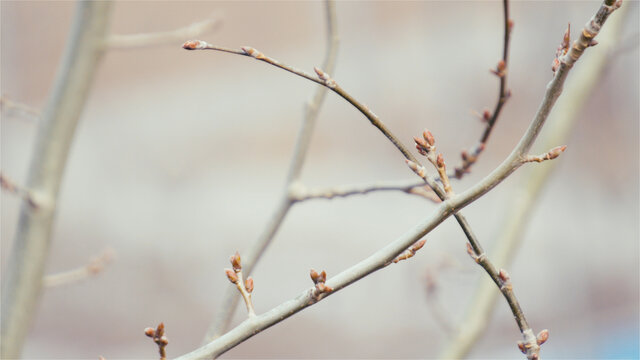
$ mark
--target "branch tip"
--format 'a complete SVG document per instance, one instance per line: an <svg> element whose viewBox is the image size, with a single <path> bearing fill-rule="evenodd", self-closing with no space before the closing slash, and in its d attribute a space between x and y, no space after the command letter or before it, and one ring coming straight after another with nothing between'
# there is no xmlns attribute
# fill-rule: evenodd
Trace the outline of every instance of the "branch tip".
<svg viewBox="0 0 640 360"><path fill-rule="evenodd" d="M188 41L187 41L182 45L183 49L190 50L197 50L206 49L209 45L209 44L203 41L199 40L190 40Z"/></svg>

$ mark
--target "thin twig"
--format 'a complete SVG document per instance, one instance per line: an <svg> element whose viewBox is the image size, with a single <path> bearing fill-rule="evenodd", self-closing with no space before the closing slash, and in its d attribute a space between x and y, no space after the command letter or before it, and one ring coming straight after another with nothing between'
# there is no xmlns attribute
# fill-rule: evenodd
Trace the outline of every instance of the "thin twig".
<svg viewBox="0 0 640 360"><path fill-rule="evenodd" d="M565 142L577 124L578 117L608 67L612 50L618 49L617 44L622 42L619 37L625 17L630 7L626 5L620 9L621 13L611 19L606 31L599 37L601 45L581 62L581 66L575 69L572 77L565 87L565 95L558 100L546 126L544 137L540 139L538 147L547 148L556 144ZM491 252L494 263L499 267L509 267L522 240L524 231L534 204L539 200L539 195L557 165L553 161L550 165L526 170L525 182L519 185L516 196L511 196L511 204L507 206L509 210L508 216L500 227L501 231ZM495 285L488 281L481 281L476 290L460 326L437 357L443 359L465 358L473 346L479 339L490 322L491 316L496 306L499 293L495 291Z"/></svg>
<svg viewBox="0 0 640 360"><path fill-rule="evenodd" d="M399 191L424 197L435 202L441 202L430 189L428 191L423 191L426 185L422 182L417 183L414 179L407 181L379 182L355 185L348 185L325 188L307 188L303 185L299 183L292 184L291 189L291 198L298 202L314 199L332 199L338 197L346 197L354 195L361 195L373 192L388 191Z"/></svg>
<svg viewBox="0 0 640 360"><path fill-rule="evenodd" d="M265 229L258 239L251 245L244 260L244 273L249 275L253 268L270 244L292 206L295 202L291 197L290 186L298 180L308 149L318 114L326 96L327 91L326 87L318 87L311 100L306 104L304 114L292 156L285 187L275 211L272 215ZM226 289L213 321L204 338L204 344L222 335L229 326L235 309L240 301L237 293L231 288ZM335 68L339 39L337 31L337 24L335 12L335 1L327 0L325 4L327 24L327 46L323 66L331 71ZM247 55L243 52L236 54Z"/></svg>
<svg viewBox="0 0 640 360"><path fill-rule="evenodd" d="M150 327L146 328L144 332L146 336L150 337L158 347L158 349L160 356L160 360L166 360L166 347L168 344L168 340L164 333L165 327L164 323L160 323L155 329Z"/></svg>
<svg viewBox="0 0 640 360"><path fill-rule="evenodd" d="M19 358L28 329L36 312L43 279L45 263L49 252L50 236L54 218L58 193L62 179L71 142L86 99L90 91L90 86L103 51L102 44L106 36L111 3L106 1L88 2L78 2L73 23L61 63L38 129L26 187L36 196L38 206L37 210L27 204L22 205L12 249L2 280L2 325L0 347L0 359Z"/></svg>
<svg viewBox="0 0 640 360"><path fill-rule="evenodd" d="M573 64L580 56L606 19L617 7L604 3L587 27L580 39L563 60L553 79L549 84L543 100L528 129L510 155L494 171L473 187L442 202L436 209L433 215L402 236L359 263L328 280L327 284L335 291L318 297L312 296L314 290L307 290L295 298L282 304L268 312L245 321L224 335L208 344L180 358L187 359L216 357L256 334L358 280L384 267L400 254L446 219L491 190L522 165L522 158L526 156L548 116L553 105L562 92L562 86ZM523 347L529 360L539 358L539 345L549 334L543 330L537 338L526 322L512 291L504 293L524 338ZM497 285L503 289L507 287L508 277L505 272L499 271L489 263L483 261L486 270ZM472 252L482 257L484 252L472 233L467 233ZM457 220L466 231L468 225L463 217L459 216ZM436 186L433 191L437 191L441 196L442 190ZM417 161L407 158L417 164Z"/></svg>
<svg viewBox="0 0 640 360"><path fill-rule="evenodd" d="M110 35L105 41L105 46L110 49L114 50L143 48L162 45L170 45L181 42L186 38L194 37L206 34L212 32L220 26L221 21L217 19L209 19L194 23L184 27L169 31L149 33L122 35Z"/></svg>
<svg viewBox="0 0 640 360"><path fill-rule="evenodd" d="M507 88L508 62L509 48L511 33L513 29L513 21L509 16L509 0L503 0L504 21L503 25L504 29L504 37L502 57L495 70L490 70L498 77L500 82L498 97L492 113L485 111L482 118L485 123L485 128L479 142L471 152L463 151L461 155L462 159L462 164L454 169L454 170L448 177L459 179L463 177L477 160L480 154L482 153L498 119L504 105L510 96L511 92Z"/></svg>
<svg viewBox="0 0 640 360"><path fill-rule="evenodd" d="M54 274L46 275L43 281L43 285L48 288L60 286L80 281L96 275L102 272L106 266L114 259L114 251L106 248L100 256L91 259L88 264L78 268L67 271Z"/></svg>
<svg viewBox="0 0 640 360"><path fill-rule="evenodd" d="M5 190L19 197L33 208L36 209L39 207L36 201L35 196L32 191L23 187L18 184L13 180L9 178L4 174L0 173L0 187Z"/></svg>

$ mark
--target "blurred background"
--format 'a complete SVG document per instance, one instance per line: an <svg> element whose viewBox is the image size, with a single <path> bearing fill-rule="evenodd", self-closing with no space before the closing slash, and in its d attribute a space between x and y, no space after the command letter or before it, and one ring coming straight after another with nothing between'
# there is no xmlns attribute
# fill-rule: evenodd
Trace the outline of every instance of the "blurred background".
<svg viewBox="0 0 640 360"><path fill-rule="evenodd" d="M184 51L180 41L172 45L108 52L99 68L74 141L61 191L48 274L79 267L107 248L114 249L117 259L95 278L46 290L22 355L26 358L157 358L157 347L143 335L144 327L166 323L170 358L197 348L217 310L224 288L231 286L223 272L233 251L246 252L265 226L281 194L303 106L318 85L253 60L229 54ZM638 356L639 293L638 2L629 2L621 44L584 110L554 173L535 206L518 254L509 270L524 311L535 332L548 327L552 336L541 352L545 358L633 358ZM334 78L348 91L371 108L407 144L426 127L431 130L450 167L458 163L460 150L475 145L484 127L472 112L494 107L499 83L489 71L502 55L502 2L422 2L338 2L337 9L340 46ZM223 358L436 358L449 337L444 322L456 326L463 318L477 284L486 274L466 255L464 235L451 218L427 236L427 246L412 259L382 270L229 351ZM431 214L434 205L418 197L386 192L333 200L315 200L295 205L256 270L253 300L259 314L311 287L309 268L325 269L330 277L379 249ZM111 26L114 35L171 30L212 17L222 20L217 30L201 37L210 43L233 48L249 45L280 61L308 71L322 63L326 46L324 5L320 2L122 2L114 4ZM575 36L600 5L596 1L511 3L514 23L508 84L512 92L486 150L470 176L452 185L459 193L489 173L511 151L530 121L552 76L550 65L569 21ZM1 2L1 95L39 109L45 105L74 11L74 2ZM413 179L400 154L362 115L334 94L328 94L301 178L310 187ZM489 253L523 180L546 163L525 166L495 189L463 211ZM22 184L26 177L38 121L3 112L1 131L1 172ZM503 298L470 358L519 358L515 343L522 337ZM4 267L16 228L20 199L2 192L1 259ZM426 301L426 273L436 280L435 302ZM233 324L246 317L241 305ZM549 150L534 147L534 154Z"/></svg>

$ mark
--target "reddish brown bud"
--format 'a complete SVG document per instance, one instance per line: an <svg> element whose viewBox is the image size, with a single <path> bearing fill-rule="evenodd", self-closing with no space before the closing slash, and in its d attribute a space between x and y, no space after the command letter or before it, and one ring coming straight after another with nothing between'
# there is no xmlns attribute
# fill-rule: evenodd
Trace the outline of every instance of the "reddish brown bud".
<svg viewBox="0 0 640 360"><path fill-rule="evenodd" d="M245 282L245 287L247 291L247 292L251 293L253 291L254 285L254 281L252 277L248 277Z"/></svg>
<svg viewBox="0 0 640 360"><path fill-rule="evenodd" d="M504 72L504 71L506 68L506 62L505 64L504 60L500 60L497 65L497 71L500 73Z"/></svg>
<svg viewBox="0 0 640 360"><path fill-rule="evenodd" d="M155 336L156 336L160 337L164 335L164 327L165 327L163 322L161 322L157 327Z"/></svg>
<svg viewBox="0 0 640 360"><path fill-rule="evenodd" d="M167 337L166 336L162 336L159 340L159 345L163 345L164 346L168 345L169 342Z"/></svg>
<svg viewBox="0 0 640 360"><path fill-rule="evenodd" d="M326 271L323 270L320 274L319 278L319 282L320 282L324 283L326 280Z"/></svg>
<svg viewBox="0 0 640 360"><path fill-rule="evenodd" d="M433 135L430 131L425 129L425 130L423 133L423 137L424 139L429 145L434 146L435 144L435 140Z"/></svg>
<svg viewBox="0 0 640 360"><path fill-rule="evenodd" d="M562 153L566 150L567 147L568 146L565 145L561 146L555 147L548 152L548 159L554 159L556 158Z"/></svg>
<svg viewBox="0 0 640 360"><path fill-rule="evenodd" d="M504 269L500 269L498 275L501 281L502 280L504 282L508 282L510 279L510 277L508 273Z"/></svg>
<svg viewBox="0 0 640 360"><path fill-rule="evenodd" d="M230 257L230 262L234 270L237 271L241 270L242 266L241 265L241 258L238 252L235 253L235 254Z"/></svg>
<svg viewBox="0 0 640 360"><path fill-rule="evenodd" d="M202 41L198 40L191 40L186 42L185 42L182 47L187 50L194 50L206 48L206 43Z"/></svg>
<svg viewBox="0 0 640 360"><path fill-rule="evenodd" d="M483 112L482 119L484 122L488 122L491 118L491 114L489 110L485 109Z"/></svg>
<svg viewBox="0 0 640 360"><path fill-rule="evenodd" d="M507 23L508 27L508 30L511 31L513 30L514 25L514 21L511 19L509 19Z"/></svg>
<svg viewBox="0 0 640 360"><path fill-rule="evenodd" d="M145 335L149 337L154 337L155 335L155 329L150 327L148 327L144 329L144 331Z"/></svg>
<svg viewBox="0 0 640 360"><path fill-rule="evenodd" d="M418 149L421 147L425 150L429 148L429 145L426 140L421 138L415 137L413 137L414 140Z"/></svg>
<svg viewBox="0 0 640 360"><path fill-rule="evenodd" d="M537 336L537 344L540 345L544 344L548 339L549 337L549 332L547 329L543 329L545 330L540 331Z"/></svg>
<svg viewBox="0 0 640 360"><path fill-rule="evenodd" d="M518 347L523 354L526 354L526 349L524 343L522 341L518 341L517 344Z"/></svg>
<svg viewBox="0 0 640 360"><path fill-rule="evenodd" d="M436 163L438 168L444 168L445 166L445 164L442 153L439 153L437 157Z"/></svg>
<svg viewBox="0 0 640 360"><path fill-rule="evenodd" d="M411 248L414 252L416 252L422 248L425 244L426 243L426 239L422 239L413 244Z"/></svg>
<svg viewBox="0 0 640 360"><path fill-rule="evenodd" d="M333 290L333 288L327 285L324 285L324 292L332 292Z"/></svg>
<svg viewBox="0 0 640 360"><path fill-rule="evenodd" d="M245 46L241 48L243 52L247 55L258 59L259 58L263 57L263 54L257 50L253 48L248 46Z"/></svg>
<svg viewBox="0 0 640 360"><path fill-rule="evenodd" d="M319 275L314 269L311 269L310 272L310 276L312 280L314 283L318 283Z"/></svg>
<svg viewBox="0 0 640 360"><path fill-rule="evenodd" d="M238 277L236 273L231 269L227 269L229 268L225 269L225 272L230 282L234 283L235 285L238 281Z"/></svg>

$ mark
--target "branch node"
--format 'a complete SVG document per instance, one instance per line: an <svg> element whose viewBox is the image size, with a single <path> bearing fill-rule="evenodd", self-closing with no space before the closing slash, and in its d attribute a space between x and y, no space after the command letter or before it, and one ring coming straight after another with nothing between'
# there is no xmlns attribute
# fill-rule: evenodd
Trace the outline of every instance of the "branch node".
<svg viewBox="0 0 640 360"><path fill-rule="evenodd" d="M153 339L153 341L157 344L159 351L161 360L166 360L166 351L165 349L168 344L168 338L164 334L164 323L161 322L156 329L149 327L144 330L145 335Z"/></svg>
<svg viewBox="0 0 640 360"><path fill-rule="evenodd" d="M322 294L327 294L333 291L333 288L325 284L327 276L324 270L319 273L316 270L312 269L310 271L310 276L315 285L315 287L312 293L312 296L316 301L321 299Z"/></svg>
<svg viewBox="0 0 640 360"><path fill-rule="evenodd" d="M231 283L235 284L245 303L249 317L251 318L256 316L251 297L251 294L254 288L254 281L252 277L248 277L245 282L243 279L241 258L238 252L230 257L230 262L233 268L224 270L227 277Z"/></svg>
<svg viewBox="0 0 640 360"><path fill-rule="evenodd" d="M532 162L537 162L539 163L547 160L551 160L556 158L566 150L568 146L564 145L562 146L558 146L553 148L547 152L543 154L535 156L531 155L526 156L522 161L523 163Z"/></svg>

